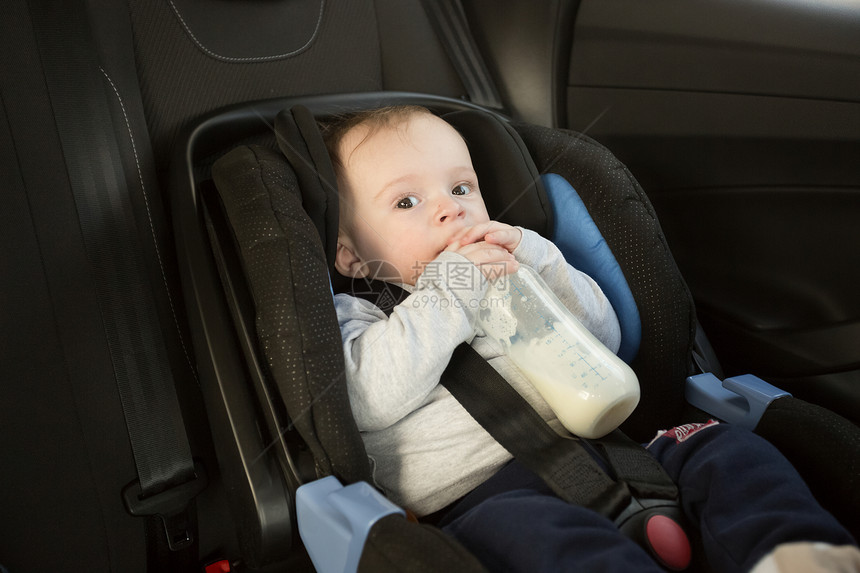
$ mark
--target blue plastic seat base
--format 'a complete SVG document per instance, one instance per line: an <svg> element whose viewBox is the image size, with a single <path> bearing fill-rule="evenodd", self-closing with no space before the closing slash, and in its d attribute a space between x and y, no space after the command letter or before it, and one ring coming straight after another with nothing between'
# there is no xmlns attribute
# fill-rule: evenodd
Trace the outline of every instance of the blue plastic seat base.
<svg viewBox="0 0 860 573"><path fill-rule="evenodd" d="M781 397L790 397L791 394L778 388L751 374L742 375L728 378L722 382L710 372L688 377L685 392L687 401L694 406L727 422L739 425L752 430L756 427L770 403Z"/></svg>
<svg viewBox="0 0 860 573"><path fill-rule="evenodd" d="M329 476L300 486L296 493L296 506L299 534L318 573L336 573L356 571L367 536L375 523L385 516L397 513L405 516L405 512L364 481L345 486L335 477Z"/></svg>

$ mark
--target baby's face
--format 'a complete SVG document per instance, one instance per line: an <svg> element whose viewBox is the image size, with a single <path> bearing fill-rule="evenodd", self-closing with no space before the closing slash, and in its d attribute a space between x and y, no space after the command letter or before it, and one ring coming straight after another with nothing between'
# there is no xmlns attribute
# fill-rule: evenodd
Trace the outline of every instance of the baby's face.
<svg viewBox="0 0 860 573"><path fill-rule="evenodd" d="M413 285L426 265L447 247L452 236L463 228L489 222L489 217L478 187L477 179L466 144L458 133L442 119L428 114L411 116L405 125L380 129L365 140L367 126L359 126L345 135L338 152L344 166L340 182L344 199L352 207L341 211L347 216L348 237L342 237L342 242L351 247L365 265L359 274Z"/></svg>

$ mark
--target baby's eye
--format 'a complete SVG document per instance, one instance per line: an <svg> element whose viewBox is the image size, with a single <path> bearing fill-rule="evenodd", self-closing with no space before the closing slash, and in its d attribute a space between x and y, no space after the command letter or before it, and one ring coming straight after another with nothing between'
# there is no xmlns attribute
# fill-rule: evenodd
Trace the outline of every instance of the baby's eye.
<svg viewBox="0 0 860 573"><path fill-rule="evenodd" d="M471 186L464 184L457 184L452 190L452 195L466 195L472 192Z"/></svg>
<svg viewBox="0 0 860 573"><path fill-rule="evenodd" d="M411 196L407 196L399 199L396 204L396 209L409 209L417 205L418 201L417 197Z"/></svg>

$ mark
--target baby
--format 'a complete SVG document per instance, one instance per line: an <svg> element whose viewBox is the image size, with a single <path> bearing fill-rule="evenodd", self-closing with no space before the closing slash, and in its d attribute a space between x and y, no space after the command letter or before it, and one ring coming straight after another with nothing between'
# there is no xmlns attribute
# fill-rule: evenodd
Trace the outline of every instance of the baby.
<svg viewBox="0 0 860 573"><path fill-rule="evenodd" d="M356 421L364 436L377 484L394 500L422 516L447 506L495 473L510 457L438 382L456 346L467 340L529 400L547 421L555 421L549 408L500 350L482 337L475 338L477 311L488 284L487 277L516 271L518 260L535 268L576 315L604 344L616 351L621 335L613 309L595 282L566 264L556 246L530 231L490 221L465 142L450 125L423 109L395 108L378 112L355 127L344 125L334 147L341 199L341 221L336 262L336 270L348 277L370 277L398 284L413 292L389 317L365 300L342 294L334 297L346 351L348 389Z"/></svg>
<svg viewBox="0 0 860 573"><path fill-rule="evenodd" d="M629 571L661 570L645 551L626 537L605 517L559 500L538 477L517 463L458 403L439 382L456 346L468 341L535 409L555 431L565 432L546 403L498 347L476 332L476 315L491 280L516 271L520 262L534 268L567 307L605 346L617 352L621 335L615 312L595 282L566 263L558 248L532 231L490 220L465 141L449 123L420 107L395 107L358 114L329 128L326 137L338 180L341 212L335 268L346 277L376 279L399 285L411 294L388 314L365 299L338 293L335 304L342 334L350 403L370 459L375 483L395 502L422 516L453 506L439 525L465 545L491 570L558 571L574 565L593 571L610 564ZM683 434L669 431L656 438L649 448L679 485L685 507L698 524L704 502L711 509L709 559L718 570L746 571L781 543L813 540L838 545L854 542L838 523L818 506L790 464L766 442L737 428L713 422ZM758 530L735 526L752 515ZM767 469L757 472L749 460L768 460ZM731 493L717 486L723 478L733 486Z"/></svg>

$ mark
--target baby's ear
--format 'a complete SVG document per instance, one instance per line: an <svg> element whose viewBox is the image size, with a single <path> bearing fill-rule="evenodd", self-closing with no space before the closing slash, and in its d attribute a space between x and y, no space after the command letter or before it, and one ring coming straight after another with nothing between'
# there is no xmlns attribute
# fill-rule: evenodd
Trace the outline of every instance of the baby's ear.
<svg viewBox="0 0 860 573"><path fill-rule="evenodd" d="M355 252L353 247L347 242L343 241L339 238L337 246L335 265L336 270L341 274L348 277L361 278L365 276L367 271L367 267Z"/></svg>

